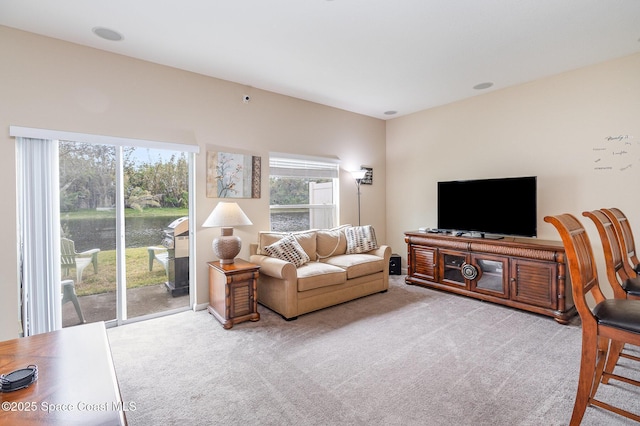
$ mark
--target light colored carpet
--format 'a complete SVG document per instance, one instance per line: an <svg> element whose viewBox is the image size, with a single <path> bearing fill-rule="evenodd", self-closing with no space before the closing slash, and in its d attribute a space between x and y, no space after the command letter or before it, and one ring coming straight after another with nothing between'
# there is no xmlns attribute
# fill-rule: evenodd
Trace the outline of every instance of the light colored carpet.
<svg viewBox="0 0 640 426"><path fill-rule="evenodd" d="M135 402L136 410L126 414L130 425L544 425L568 425L576 390L581 346L581 332L578 319L568 326L559 325L553 319L463 297L404 284L404 276L392 276L389 291L299 317L290 323L260 305L261 321L240 323L227 331L206 311L180 313L171 316L122 326L107 331L124 402ZM601 385L598 396L640 413L640 390L612 380L610 385ZM598 408L588 408L582 425L625 425L634 423ZM640 367L629 361L620 361L630 367L619 370L632 377L640 377Z"/></svg>

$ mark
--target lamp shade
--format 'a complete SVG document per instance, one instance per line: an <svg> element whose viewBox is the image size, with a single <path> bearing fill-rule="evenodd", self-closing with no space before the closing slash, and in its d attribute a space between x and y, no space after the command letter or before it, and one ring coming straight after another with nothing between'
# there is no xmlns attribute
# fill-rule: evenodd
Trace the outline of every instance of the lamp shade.
<svg viewBox="0 0 640 426"><path fill-rule="evenodd" d="M367 172L367 170L363 170L357 170L349 172L352 174L352 175L354 179L359 180L363 179L365 176Z"/></svg>
<svg viewBox="0 0 640 426"><path fill-rule="evenodd" d="M247 225L252 225L252 223L236 202L219 202L202 225L204 227L231 227Z"/></svg>
<svg viewBox="0 0 640 426"><path fill-rule="evenodd" d="M220 264L233 264L235 258L239 253L241 249L241 241L239 237L233 235L233 226L253 225L236 202L219 202L203 224L202 227L221 227L221 235L213 240L212 247L214 253L220 260Z"/></svg>

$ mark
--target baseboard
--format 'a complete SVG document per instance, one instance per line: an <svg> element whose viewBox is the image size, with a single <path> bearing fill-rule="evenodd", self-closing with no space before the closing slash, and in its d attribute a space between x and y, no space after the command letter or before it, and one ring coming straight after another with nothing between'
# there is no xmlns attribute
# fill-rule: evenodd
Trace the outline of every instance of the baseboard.
<svg viewBox="0 0 640 426"><path fill-rule="evenodd" d="M195 307L195 311L205 310L210 305L207 303L202 303L200 304L196 304Z"/></svg>

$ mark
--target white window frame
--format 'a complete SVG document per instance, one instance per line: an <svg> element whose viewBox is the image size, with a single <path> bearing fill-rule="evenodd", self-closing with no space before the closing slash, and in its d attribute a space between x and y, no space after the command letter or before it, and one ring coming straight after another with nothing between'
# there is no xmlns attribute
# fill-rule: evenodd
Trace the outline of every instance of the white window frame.
<svg viewBox="0 0 640 426"><path fill-rule="evenodd" d="M339 170L340 160L336 158L310 156L273 152L269 154L269 176L276 176L294 178L311 178L332 179L333 204L307 204L285 205L276 205L270 204L270 218L273 211L296 208L311 210L309 212L331 210L333 226L339 226ZM309 227L313 228L315 224L311 223Z"/></svg>

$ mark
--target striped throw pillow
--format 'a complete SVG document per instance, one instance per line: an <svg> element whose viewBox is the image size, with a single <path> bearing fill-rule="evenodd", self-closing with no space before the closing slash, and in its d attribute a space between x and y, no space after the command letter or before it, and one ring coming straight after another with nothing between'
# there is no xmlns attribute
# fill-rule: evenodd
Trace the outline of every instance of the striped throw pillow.
<svg viewBox="0 0 640 426"><path fill-rule="evenodd" d="M346 228L345 230L345 234L347 242L347 248L346 253L349 254L364 253L378 248L377 242L374 229L370 224L366 226L361 226Z"/></svg>

